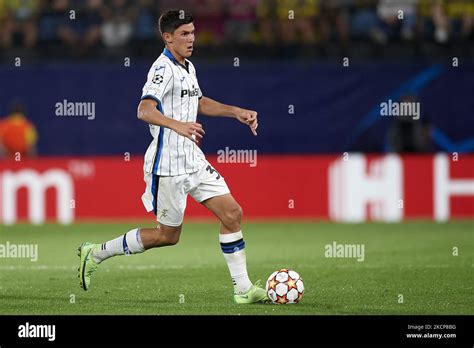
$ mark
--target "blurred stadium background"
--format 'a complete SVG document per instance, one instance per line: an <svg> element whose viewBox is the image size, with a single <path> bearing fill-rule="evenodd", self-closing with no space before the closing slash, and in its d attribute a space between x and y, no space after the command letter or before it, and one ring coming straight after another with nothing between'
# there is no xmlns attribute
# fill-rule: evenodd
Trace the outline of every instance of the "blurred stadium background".
<svg viewBox="0 0 474 348"><path fill-rule="evenodd" d="M229 119L198 118L207 132L201 146L211 162L225 177L234 195L244 209L244 221L265 220L273 225L250 225L266 237L248 236L263 248L274 235L281 236L275 243L281 247L288 229L302 236L288 241L287 246L301 251L295 263L303 276L311 272L313 249L304 249L308 244L330 243L337 238L375 244L382 255L393 255L387 269L386 287L391 287L390 277L422 294L434 281L428 274L416 272L406 279L396 272L399 264L429 263L436 268L437 257L457 246L471 251L474 213L474 2L469 0L192 0L182 1L128 0L0 0L0 224L2 241L36 241L52 252L44 260L74 266L67 253L51 245L57 240L71 248L85 236L102 241L124 232L136 219L152 225L154 217L146 214L141 202L143 155L151 139L146 125L136 119L136 110L148 69L164 48L156 33L157 18L163 9L182 8L193 12L198 36L193 59L203 94L223 102L259 111L259 137ZM472 287L472 259L466 258L459 264L446 257L443 270L430 269L430 273L448 294L454 286L459 296L451 305L438 306L443 294L433 294L427 308L419 303L416 312L472 313L472 305L465 302ZM421 118L381 116L381 102L416 101L421 107ZM219 152L230 151L257 151L257 163L220 163ZM57 103L83 103L94 108L94 115L58 116ZM360 234L352 234L352 226L312 223L294 228L301 220L339 222L401 222L400 226L383 224L357 228ZM263 252L258 271L263 276L273 269L268 259L275 258L285 267L295 260L288 248L280 257ZM322 286L328 304L339 290L337 281L322 282L307 276L309 288ZM348 310L344 303L323 309L329 313L380 312L380 307L356 307ZM185 222L213 217L190 199ZM7 313L21 313L21 304L36 302L31 296L28 302L3 301ZM123 229L110 224L101 235L98 226L81 224L100 221L123 223ZM71 228L45 227L30 230L29 224L40 225L46 222L64 224ZM46 305L32 308L31 312L56 312ZM321 273L331 279L330 264ZM429 221L421 225L409 225L411 220ZM385 312L411 311L394 307ZM278 225L279 220L291 221L286 225ZM370 298L353 301L364 304ZM79 232L65 237L69 230ZM349 268L343 276L351 277ZM107 306L96 311L107 312Z"/></svg>
<svg viewBox="0 0 474 348"><path fill-rule="evenodd" d="M256 139L243 127L223 119L199 118L208 132L201 147L210 158L225 150L257 150L258 165L224 163L216 165L228 178L248 217L300 217L349 221L382 220L399 221L405 218L447 219L451 217L472 217L474 213L472 190L474 135L474 97L473 30L474 5L473 1L375 0L320 1L316 0L227 0L191 0L178 2L180 7L193 12L196 18L197 48L194 58L204 94L227 103L255 109L260 114L260 132ZM5 161L1 163L4 191L0 220L10 223L26 218L34 222L58 219L69 223L78 219L144 217L140 196L143 187L140 177L142 157L150 140L146 126L136 119L136 109L147 70L162 50L162 42L157 38L156 24L160 11L177 5L172 1L89 0L85 1L53 0L0 0L0 41L2 66L0 72L0 135ZM421 118L380 116L380 103L403 100L418 102L421 107ZM69 117L56 115L57 103L84 103L94 107L94 117ZM349 182L367 183L374 191L365 196L339 187L350 187ZM364 157L363 153L384 155L392 153L423 154L421 158L372 156ZM191 203L188 216L205 217L208 213ZM337 170L338 160L347 160L350 153L360 153L347 163L347 170ZM437 151L449 154L432 157ZM24 186L31 190L28 198ZM48 197L43 203L43 190Z"/></svg>

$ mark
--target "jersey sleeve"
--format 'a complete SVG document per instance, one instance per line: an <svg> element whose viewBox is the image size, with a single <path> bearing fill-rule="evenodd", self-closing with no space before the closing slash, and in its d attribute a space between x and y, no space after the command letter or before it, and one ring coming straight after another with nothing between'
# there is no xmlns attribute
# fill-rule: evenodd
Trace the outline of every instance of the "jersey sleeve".
<svg viewBox="0 0 474 348"><path fill-rule="evenodd" d="M160 103L162 102L162 98L171 87L172 85L170 82L173 76L170 66L163 62L156 62L150 69L147 76L147 80L143 88L142 93L141 100L146 99L151 99L155 100Z"/></svg>
<svg viewBox="0 0 474 348"><path fill-rule="evenodd" d="M202 90L201 89L198 83L198 97L200 100L203 96Z"/></svg>

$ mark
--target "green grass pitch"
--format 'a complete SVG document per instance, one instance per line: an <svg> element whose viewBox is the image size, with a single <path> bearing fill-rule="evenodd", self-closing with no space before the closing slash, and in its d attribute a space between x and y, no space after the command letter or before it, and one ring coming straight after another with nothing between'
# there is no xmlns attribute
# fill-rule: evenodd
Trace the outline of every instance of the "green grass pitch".
<svg viewBox="0 0 474 348"><path fill-rule="evenodd" d="M185 223L180 242L175 246L151 250L139 255L115 257L103 263L92 279L92 288L86 292L80 288L77 276L78 259L75 248L83 241L101 242L116 237L137 226L150 226L150 223L52 225L34 226L26 225L0 226L0 244L38 244L39 256L37 263L26 259L0 258L0 314L127 314L207 315L212 314L251 315L408 314L474 314L473 283L474 226L472 220L442 224L426 222L414 222L399 224L344 224L295 222L247 223L243 226L249 274L253 281L260 279L264 282L272 272L281 268L292 268L301 274L306 290L302 301L296 305L259 304L240 306L232 302L232 287L227 268L219 247L217 223ZM325 245L333 242L365 245L365 258L362 263L354 259L325 257Z"/></svg>

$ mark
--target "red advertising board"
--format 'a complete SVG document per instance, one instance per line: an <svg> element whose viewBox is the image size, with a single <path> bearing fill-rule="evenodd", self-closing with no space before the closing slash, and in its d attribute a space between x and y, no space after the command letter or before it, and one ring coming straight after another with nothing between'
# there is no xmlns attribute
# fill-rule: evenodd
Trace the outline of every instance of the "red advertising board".
<svg viewBox="0 0 474 348"><path fill-rule="evenodd" d="M253 163L222 163L217 156L207 158L225 178L234 196L243 208L245 217L251 219L318 219L349 222L378 221L394 222L409 219L432 219L438 221L460 218L474 218L474 155L441 154L420 156L346 154L342 156L282 156L258 156ZM20 161L0 161L0 223L11 224L24 220L39 224L49 220L68 224L76 221L104 219L111 220L139 218L154 218L142 207L141 196L145 188L142 171L143 161L142 156L131 156L131 158L112 157L62 158L42 158ZM189 197L186 218L211 218L211 214Z"/></svg>

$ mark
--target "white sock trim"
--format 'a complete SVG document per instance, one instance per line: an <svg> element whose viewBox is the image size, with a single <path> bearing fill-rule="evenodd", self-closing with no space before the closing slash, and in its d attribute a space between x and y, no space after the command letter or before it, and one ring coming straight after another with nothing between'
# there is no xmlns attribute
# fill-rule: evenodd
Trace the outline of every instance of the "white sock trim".
<svg viewBox="0 0 474 348"><path fill-rule="evenodd" d="M220 243L228 243L236 241L243 238L243 234L241 230L237 232L225 234L219 234L219 239Z"/></svg>
<svg viewBox="0 0 474 348"><path fill-rule="evenodd" d="M247 292L252 285L249 279L247 271L246 261L245 244L243 240L243 236L242 231L225 234L219 234L219 239L223 253L223 255L226 261L234 287L234 293L239 294ZM227 243L234 243L229 246L224 245ZM232 246L236 246L232 251Z"/></svg>
<svg viewBox="0 0 474 348"><path fill-rule="evenodd" d="M114 239L101 244L99 248L93 250L92 255L94 262L99 263L111 257L118 255L128 255L137 253L141 253L145 251L145 249L141 240L140 232L139 228L132 230L121 236Z"/></svg>
<svg viewBox="0 0 474 348"><path fill-rule="evenodd" d="M127 234L124 236L126 245L123 245L128 247L128 253L125 254L131 254L140 253L144 251L144 248L142 243L141 242L140 233L140 229L138 228L125 233Z"/></svg>

